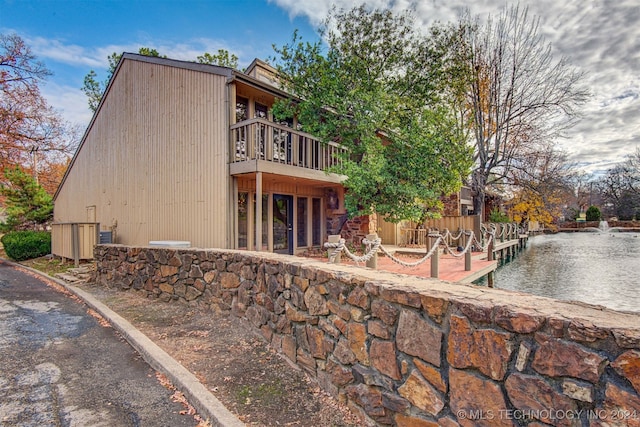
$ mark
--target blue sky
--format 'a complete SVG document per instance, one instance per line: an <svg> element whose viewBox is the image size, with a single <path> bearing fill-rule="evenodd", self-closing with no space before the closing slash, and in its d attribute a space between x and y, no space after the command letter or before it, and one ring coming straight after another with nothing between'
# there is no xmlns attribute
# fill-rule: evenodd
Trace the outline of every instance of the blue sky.
<svg viewBox="0 0 640 427"><path fill-rule="evenodd" d="M86 125L91 117L84 94L80 91L84 77L91 69L95 70L100 80L105 80L108 65L107 56L114 52L137 52L140 47L150 47L171 58L193 60L205 52L215 53L220 49L226 49L240 58L240 66L246 66L255 58L265 58L273 54L272 44L281 45L289 40L296 28L305 36L315 40L318 36L304 17L291 18L286 10L262 0L135 0L0 0L0 33L15 32L24 39L36 55L54 74L43 88L43 92L51 104L60 109L68 120Z"/></svg>
<svg viewBox="0 0 640 427"><path fill-rule="evenodd" d="M136 52L141 47L150 47L171 58L193 60L204 52L216 53L218 49L226 49L239 57L241 67L247 65L256 57L264 59L273 54L272 44L280 46L289 41L296 28L306 40L316 41L315 29L333 5L349 8L355 3L350 0L0 0L0 33L16 33L24 39L36 55L54 74L43 88L44 97L71 122L85 126L92 117L81 89L85 75L93 68L101 80L106 76L107 56L114 52ZM584 108L584 118L560 143L577 165L591 172L603 171L640 147L640 8L636 0L520 0L520 5L529 7L530 14L540 17L540 31L551 44L556 58L566 57L573 66L586 73L585 82L594 96ZM454 21L465 6L481 16L497 15L505 4L504 0L366 0L367 5L395 10L414 9L418 25L428 26L435 21Z"/></svg>

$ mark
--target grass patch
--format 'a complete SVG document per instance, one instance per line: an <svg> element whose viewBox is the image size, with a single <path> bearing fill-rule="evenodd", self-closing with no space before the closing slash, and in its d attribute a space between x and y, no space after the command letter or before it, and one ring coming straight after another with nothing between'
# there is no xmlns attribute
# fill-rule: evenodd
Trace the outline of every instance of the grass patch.
<svg viewBox="0 0 640 427"><path fill-rule="evenodd" d="M54 276L58 273L65 273L68 269L74 267L72 263L65 262L60 259L48 257L41 257L38 258L27 260L20 262L20 264L24 265L47 274L50 276Z"/></svg>
<svg viewBox="0 0 640 427"><path fill-rule="evenodd" d="M268 404L282 397L284 393L282 386L279 380L274 383L264 384L260 384L256 386L243 385L237 393L237 398L240 404L245 405L250 405L253 401L257 401Z"/></svg>
<svg viewBox="0 0 640 427"><path fill-rule="evenodd" d="M67 260L66 261L61 258L54 257L50 255L45 256L18 262L20 264L34 269L53 277L57 274L67 272L69 269L74 267L73 261ZM6 253L6 252L0 243L0 258L6 259L14 262Z"/></svg>

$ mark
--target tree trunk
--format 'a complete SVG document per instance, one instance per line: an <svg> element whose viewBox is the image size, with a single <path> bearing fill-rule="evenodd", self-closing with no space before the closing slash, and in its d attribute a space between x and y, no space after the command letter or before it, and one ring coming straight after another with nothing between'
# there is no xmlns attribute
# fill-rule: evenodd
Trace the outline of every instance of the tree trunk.
<svg viewBox="0 0 640 427"><path fill-rule="evenodd" d="M480 217L480 221L483 222L485 221L484 216L484 204L486 192L486 177L481 170L477 170L473 172L472 189L475 194L473 200L474 214Z"/></svg>

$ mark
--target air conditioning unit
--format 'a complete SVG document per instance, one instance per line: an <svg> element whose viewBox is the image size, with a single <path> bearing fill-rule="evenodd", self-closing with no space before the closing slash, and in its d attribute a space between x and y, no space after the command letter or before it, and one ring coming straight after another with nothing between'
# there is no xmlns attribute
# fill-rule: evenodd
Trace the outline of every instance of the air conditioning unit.
<svg viewBox="0 0 640 427"><path fill-rule="evenodd" d="M112 242L112 231L100 231L99 234L99 243L102 244L111 244Z"/></svg>

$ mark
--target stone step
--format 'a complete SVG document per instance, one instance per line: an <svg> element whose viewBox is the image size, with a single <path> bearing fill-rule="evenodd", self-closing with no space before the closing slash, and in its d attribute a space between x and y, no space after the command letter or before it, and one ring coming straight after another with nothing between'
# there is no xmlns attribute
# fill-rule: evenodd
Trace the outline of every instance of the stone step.
<svg viewBox="0 0 640 427"><path fill-rule="evenodd" d="M65 273L57 273L54 277L64 280L65 282L72 283L76 283L82 281L82 279L74 275Z"/></svg>
<svg viewBox="0 0 640 427"><path fill-rule="evenodd" d="M84 267L72 268L68 269L67 272L76 275L92 273L91 272L92 269L90 267L86 267L82 266Z"/></svg>

